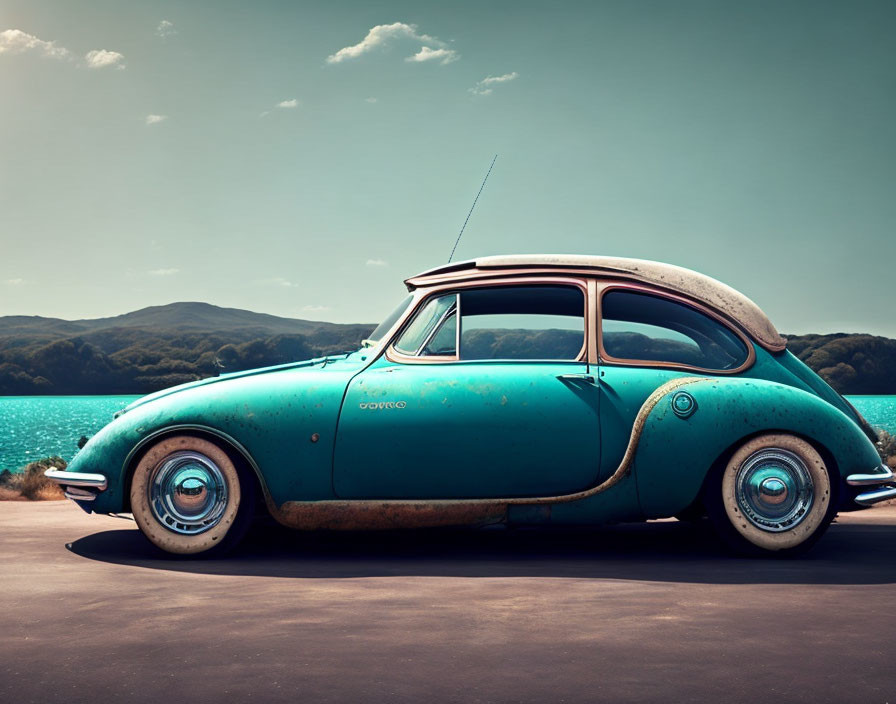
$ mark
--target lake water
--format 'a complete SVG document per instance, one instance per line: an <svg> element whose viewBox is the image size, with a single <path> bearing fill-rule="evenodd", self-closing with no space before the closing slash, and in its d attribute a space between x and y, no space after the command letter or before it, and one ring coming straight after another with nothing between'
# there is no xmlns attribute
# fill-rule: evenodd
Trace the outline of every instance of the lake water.
<svg viewBox="0 0 896 704"><path fill-rule="evenodd" d="M21 396L17 397L0 397L0 469L18 470L29 462L52 455L59 455L69 462L77 450L77 442L82 435L90 437L111 420L114 413L123 408L139 396L76 396L54 397Z"/></svg>
<svg viewBox="0 0 896 704"><path fill-rule="evenodd" d="M29 462L51 455L59 455L69 462L77 450L77 441L83 435L90 437L112 419L112 415L140 396L24 397L0 397L0 469L19 470ZM849 399L874 427L896 434L896 396L850 396Z"/></svg>

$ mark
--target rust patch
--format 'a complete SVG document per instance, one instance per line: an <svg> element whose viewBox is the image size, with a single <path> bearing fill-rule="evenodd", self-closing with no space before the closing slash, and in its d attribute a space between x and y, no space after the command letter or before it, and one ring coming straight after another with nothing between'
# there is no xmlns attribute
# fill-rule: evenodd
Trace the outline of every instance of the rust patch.
<svg viewBox="0 0 896 704"><path fill-rule="evenodd" d="M507 504L500 502L431 501L402 500L382 501L353 501L333 500L311 501L289 501L278 507L268 498L268 508L276 520L287 527L302 530L384 530L455 526L480 525L505 521L507 512Z"/></svg>

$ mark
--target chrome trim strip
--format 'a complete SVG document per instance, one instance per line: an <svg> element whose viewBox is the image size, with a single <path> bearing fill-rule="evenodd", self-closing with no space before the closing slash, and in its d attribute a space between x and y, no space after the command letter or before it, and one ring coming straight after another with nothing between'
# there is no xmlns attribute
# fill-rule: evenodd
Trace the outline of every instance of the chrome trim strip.
<svg viewBox="0 0 896 704"><path fill-rule="evenodd" d="M867 492L858 495L855 499L855 502L863 506L871 506L883 501L896 498L896 486L886 486Z"/></svg>
<svg viewBox="0 0 896 704"><path fill-rule="evenodd" d="M104 491L107 487L107 479L104 475L92 473L71 472L63 470L53 469L48 469L44 473L47 478L62 486L71 487L85 487L92 488L98 491Z"/></svg>
<svg viewBox="0 0 896 704"><path fill-rule="evenodd" d="M419 357L439 331L442 326L451 315L455 314L459 307L459 294L455 294L455 303L450 306L440 317L436 324L412 356ZM456 345L455 352L455 357L457 354L458 344ZM457 339L457 331L456 336Z"/></svg>
<svg viewBox="0 0 896 704"><path fill-rule="evenodd" d="M852 486L863 486L881 484L894 480L894 472L887 466L882 464L879 468L885 471L873 474L859 473L847 476L846 483Z"/></svg>
<svg viewBox="0 0 896 704"><path fill-rule="evenodd" d="M67 487L64 493L66 498L76 501L96 501L97 495L88 490L80 489L76 487Z"/></svg>

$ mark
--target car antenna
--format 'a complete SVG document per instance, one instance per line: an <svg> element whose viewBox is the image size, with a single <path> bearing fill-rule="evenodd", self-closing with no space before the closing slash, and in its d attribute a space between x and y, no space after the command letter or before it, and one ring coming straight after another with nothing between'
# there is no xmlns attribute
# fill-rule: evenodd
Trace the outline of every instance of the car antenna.
<svg viewBox="0 0 896 704"><path fill-rule="evenodd" d="M496 154L493 159L478 192L468 213L458 236L451 251L448 261L448 263L451 263L457 247L475 206L494 165L498 155Z"/></svg>

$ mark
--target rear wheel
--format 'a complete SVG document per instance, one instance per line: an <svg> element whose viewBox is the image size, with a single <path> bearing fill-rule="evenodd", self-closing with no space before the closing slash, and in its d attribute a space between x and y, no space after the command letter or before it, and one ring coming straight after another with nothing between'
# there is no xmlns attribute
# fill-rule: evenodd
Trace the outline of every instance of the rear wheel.
<svg viewBox="0 0 896 704"><path fill-rule="evenodd" d="M165 551L177 554L221 554L235 545L243 536L251 520L254 506L254 483L248 475L244 478L234 461L222 448L208 440L190 435L180 435L166 438L153 445L141 458L133 474L130 493L131 509L139 528L153 544Z"/></svg>
<svg viewBox="0 0 896 704"><path fill-rule="evenodd" d="M758 436L746 442L735 451L726 465L710 479L706 487L704 501L710 518L717 530L729 545L739 552L753 555L770 554L784 556L804 552L818 540L833 519L835 512L830 475L822 457L813 446L801 438L788 434L776 433Z"/></svg>

